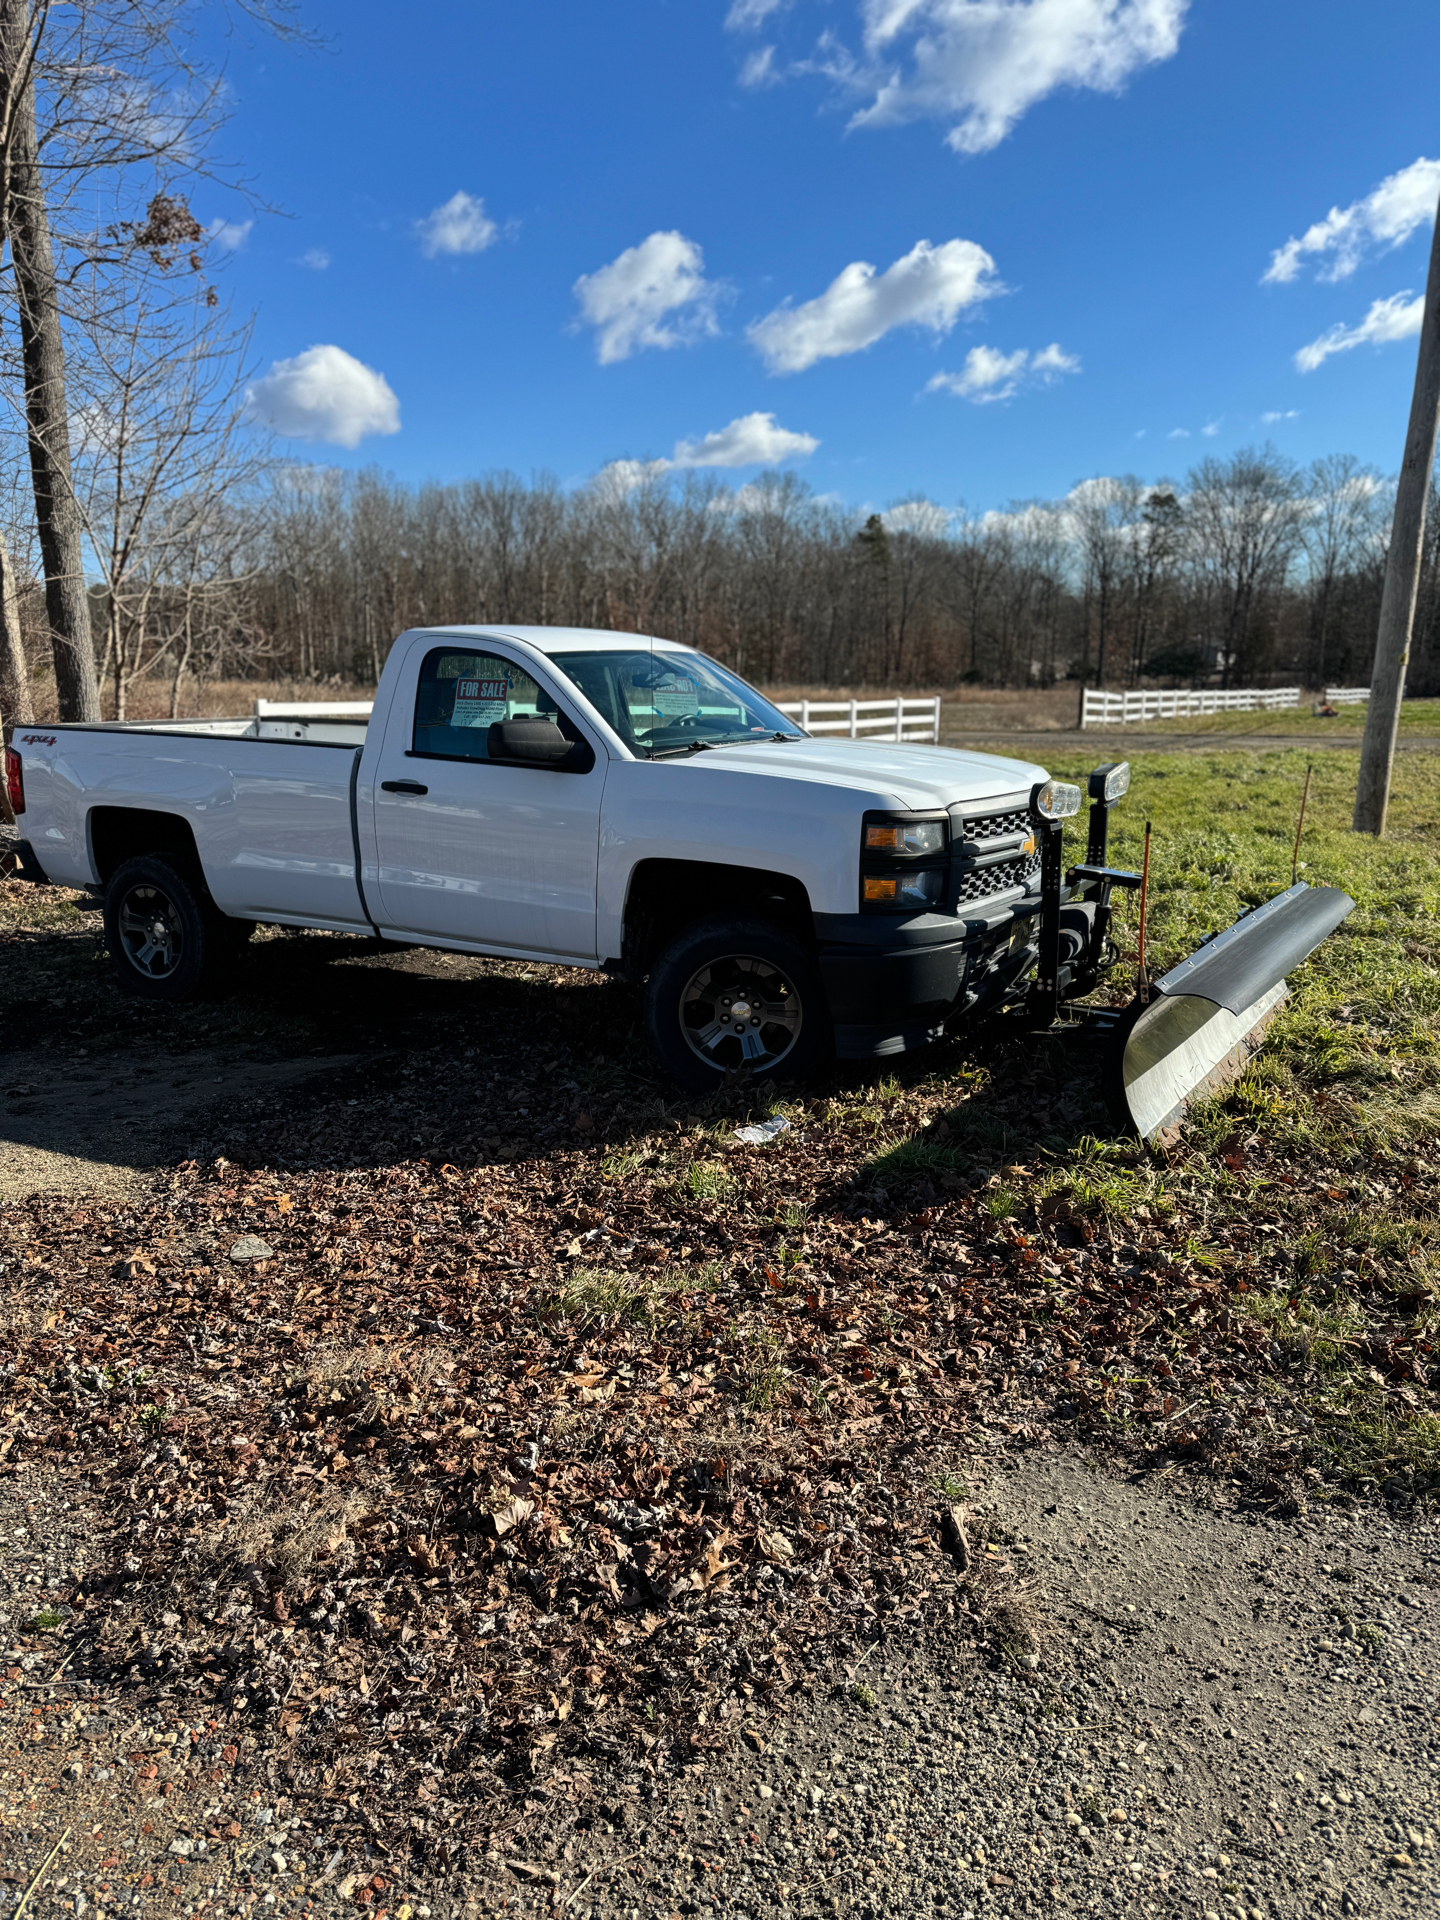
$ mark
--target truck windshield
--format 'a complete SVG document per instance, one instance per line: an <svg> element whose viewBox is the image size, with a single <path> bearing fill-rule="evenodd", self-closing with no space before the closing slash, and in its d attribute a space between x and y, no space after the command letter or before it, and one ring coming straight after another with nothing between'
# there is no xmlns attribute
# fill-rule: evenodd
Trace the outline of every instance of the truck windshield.
<svg viewBox="0 0 1441 1921"><path fill-rule="evenodd" d="M777 737L803 739L802 731L761 695L721 665L696 652L676 650L597 650L558 651L550 657L639 757L657 758L690 750Z"/></svg>

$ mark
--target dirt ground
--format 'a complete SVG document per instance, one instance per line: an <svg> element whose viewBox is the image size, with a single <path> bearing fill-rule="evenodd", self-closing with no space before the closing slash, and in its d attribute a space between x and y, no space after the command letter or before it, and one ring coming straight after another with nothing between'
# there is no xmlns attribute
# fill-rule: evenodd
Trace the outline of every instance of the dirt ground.
<svg viewBox="0 0 1441 1921"><path fill-rule="evenodd" d="M8 1665L0 1730L0 1913L30 1891L30 1914L572 1915L849 1915L1424 1916L1436 1908L1436 1554L1433 1530L1372 1512L1284 1517L1069 1453L1004 1449L977 1471L969 1502L969 1551L987 1562L1032 1655L980 1657L958 1575L949 1620L925 1630L902 1613L858 1616L854 1659L812 1679L781 1708L754 1712L730 1743L661 1783L625 1763L575 1765L495 1825L484 1853L431 1875L395 1872L381 1851L328 1834L323 1801L287 1794L284 1747L175 1724L143 1686L97 1692L15 1628L64 1568L72 1580L86 1561L86 1497L61 1479L0 1482L0 1604Z"/></svg>
<svg viewBox="0 0 1441 1921"><path fill-rule="evenodd" d="M308 1080L354 1065L362 1057L338 1055L298 1060L249 1060L230 1047L171 1055L151 1050L142 1059L73 1064L59 1082L51 1078L41 1057L27 1068L23 1054L14 1063L0 1098L4 1114L0 1124L0 1201L40 1189L77 1195L98 1191L123 1195L156 1163L182 1158L192 1122L214 1105L267 1100Z"/></svg>
<svg viewBox="0 0 1441 1921"><path fill-rule="evenodd" d="M181 1665L165 1665L178 1623L91 1582L139 1547L190 1442L161 1430L118 1488L63 1452L0 1459L0 1916L27 1915L533 1915L1374 1915L1406 1921L1437 1909L1437 1566L1432 1508L1170 1456L1100 1448L1026 1381L1063 1365L1040 1359L1007 1378L1012 1413L975 1426L963 1454L858 1428L846 1493L861 1533L884 1525L894 1580L855 1588L848 1644L735 1693L745 1706L696 1727L690 1758L657 1768L629 1744L598 1738L477 1792L477 1829L458 1852L434 1848L435 1787L363 1790L303 1756L297 1705L320 1716L337 1669L319 1627L240 1604ZM97 977L93 914L62 904L52 924L16 934L4 962L25 975L0 1042L0 1205L37 1188L136 1216L171 1203L179 1160L228 1154L303 1175L311 1148L278 1155L277 1139L331 1141L344 1126L367 1166L430 1157L470 1130L508 1136L497 1109L530 1105L511 1080L477 1080L473 1120L452 1107L458 1025L487 1018L506 1039L523 1019L571 1076L554 1114L614 1112L616 1181L686 1116L620 1123L648 1097L642 1072L603 1037L633 1012L617 985L556 986L520 970L477 987L489 964L430 952L376 956L361 942L267 936L246 953L254 989L244 1019L204 1004L167 1015L167 1038ZM0 1397L15 1391L14 1347L71 1284L70 1255L15 1239L0 1245ZM787 1605L783 1564L745 1600L695 1596L696 1646L726 1653ZM935 1272L959 1257L863 1193L846 1230ZM255 1631L261 1616L291 1680L281 1699L250 1705L222 1648ZM932 1505L897 1529L883 1467L898 1452ZM1149 1219L1115 1242L1125 1276L1171 1252L1165 1226ZM397 1716L375 1707L360 1764L378 1784L401 1736ZM722 1259L745 1196L730 1211L687 1204L693 1237ZM399 1656L375 1618L357 1629L366 1692ZM552 1158L534 1146L500 1153L495 1191L518 1196L524 1165ZM876 1095L857 1081L836 1096L856 1119ZM457 1736L443 1687L436 1692L435 1742ZM587 1029L562 1004L594 995L605 1009ZM438 1577L407 1630L449 1602ZM93 1250L124 1277L132 1242ZM46 1073L57 1025L65 1029L61 1078ZM198 1372L212 1348L203 1322L189 1348ZM774 1259L796 1237L777 1210ZM1278 1369L1264 1389L1276 1407L1290 1391ZM954 1506L964 1541L935 1521ZM263 1227L284 1254L285 1219ZM516 1132L551 1123L539 1106Z"/></svg>

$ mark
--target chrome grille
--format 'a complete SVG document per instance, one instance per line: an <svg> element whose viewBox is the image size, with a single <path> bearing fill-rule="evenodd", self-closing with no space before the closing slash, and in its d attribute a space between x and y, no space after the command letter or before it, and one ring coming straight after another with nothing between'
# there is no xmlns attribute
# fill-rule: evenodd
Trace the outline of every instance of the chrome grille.
<svg viewBox="0 0 1441 1921"><path fill-rule="evenodd" d="M953 869L957 906L992 897L1024 884L1040 870L1040 857L1038 853L1031 856L998 863L984 868L970 869L962 865Z"/></svg>
<svg viewBox="0 0 1441 1921"><path fill-rule="evenodd" d="M963 819L959 824L959 838L965 841L984 840L1003 835L1028 832L1032 825L1027 808Z"/></svg>

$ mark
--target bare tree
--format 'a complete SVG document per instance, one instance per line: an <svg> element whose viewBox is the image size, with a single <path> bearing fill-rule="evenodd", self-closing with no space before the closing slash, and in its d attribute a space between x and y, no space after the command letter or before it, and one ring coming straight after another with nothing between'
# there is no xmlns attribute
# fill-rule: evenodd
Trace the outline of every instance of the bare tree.
<svg viewBox="0 0 1441 1921"><path fill-rule="evenodd" d="M1208 607L1212 639L1220 656L1222 685L1229 686L1239 665L1264 666L1266 602L1283 588L1299 546L1306 506L1295 467L1269 446L1261 450L1243 449L1224 462L1209 458L1192 470L1187 483L1187 518L1190 534L1188 553Z"/></svg>
<svg viewBox="0 0 1441 1921"><path fill-rule="evenodd" d="M21 625L20 598L16 574L8 542L0 534L0 719L24 725L34 719L29 670Z"/></svg>
<svg viewBox="0 0 1441 1921"><path fill-rule="evenodd" d="M71 480L65 353L48 206L36 139L35 72L38 49L49 17L48 0L43 0L34 18L28 0L0 0L0 240L8 238L14 270L15 296L24 367L24 410L61 718L95 721L100 715L83 559L81 522Z"/></svg>
<svg viewBox="0 0 1441 1921"><path fill-rule="evenodd" d="M1324 687L1329 664L1331 631L1350 579L1384 554L1385 528L1382 510L1386 495L1379 473L1348 455L1331 455L1313 461L1309 475L1308 512L1302 524L1302 537L1310 564L1309 626L1315 651L1308 678L1318 688Z"/></svg>
<svg viewBox="0 0 1441 1921"><path fill-rule="evenodd" d="M231 583L217 568L216 531L232 532L238 509L268 462L268 445L242 423L248 328L235 329L196 284L167 285L155 275L133 274L85 320L88 352L75 408L77 504L103 592L104 634L101 669L111 681L115 718L126 718L128 689L141 674L155 674L194 650L194 602L197 592L218 595Z"/></svg>
<svg viewBox="0 0 1441 1921"><path fill-rule="evenodd" d="M0 0L0 256L9 241L8 283L0 292L20 338L19 380L61 715L71 719L97 719L99 706L86 579L85 534L73 483L70 437L77 330L103 308L107 289L122 307L133 276L149 267L169 270L178 247L201 269L200 231L174 181L207 173L213 136L223 116L227 96L221 77L193 55L197 8L177 0ZM211 11L245 17L288 38L297 36L290 0L214 0ZM116 211L109 225L97 224L93 209L102 202Z"/></svg>

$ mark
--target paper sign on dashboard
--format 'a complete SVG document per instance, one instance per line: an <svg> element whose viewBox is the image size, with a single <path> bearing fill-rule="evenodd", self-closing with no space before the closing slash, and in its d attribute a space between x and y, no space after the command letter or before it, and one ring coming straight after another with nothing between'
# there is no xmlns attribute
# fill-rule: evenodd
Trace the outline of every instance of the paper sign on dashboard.
<svg viewBox="0 0 1441 1921"><path fill-rule="evenodd" d="M458 728L486 727L506 718L509 696L509 681L504 679L459 678L456 683L455 701L450 726Z"/></svg>

